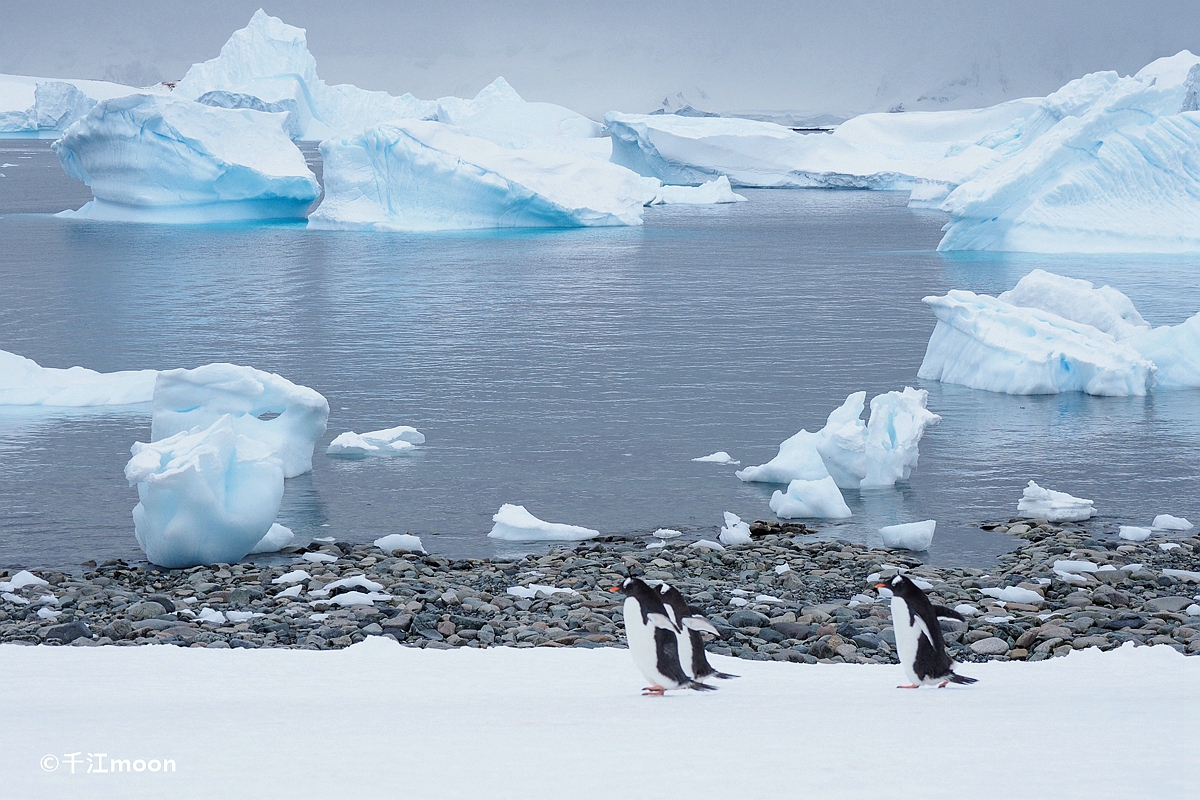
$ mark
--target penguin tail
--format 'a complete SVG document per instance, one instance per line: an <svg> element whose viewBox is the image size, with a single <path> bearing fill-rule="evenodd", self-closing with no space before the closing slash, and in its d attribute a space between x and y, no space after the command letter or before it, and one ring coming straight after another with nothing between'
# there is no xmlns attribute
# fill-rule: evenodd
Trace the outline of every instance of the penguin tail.
<svg viewBox="0 0 1200 800"><path fill-rule="evenodd" d="M740 677L740 676L728 673L720 672L718 671L713 673L710 677L714 677L718 679L732 679Z"/></svg>
<svg viewBox="0 0 1200 800"><path fill-rule="evenodd" d="M957 684L968 685L976 683L978 679L962 676L955 673L951 672L948 678L949 682Z"/></svg>
<svg viewBox="0 0 1200 800"><path fill-rule="evenodd" d="M692 680L685 687L697 691L708 691L715 690L719 687L712 686L698 681Z"/></svg>

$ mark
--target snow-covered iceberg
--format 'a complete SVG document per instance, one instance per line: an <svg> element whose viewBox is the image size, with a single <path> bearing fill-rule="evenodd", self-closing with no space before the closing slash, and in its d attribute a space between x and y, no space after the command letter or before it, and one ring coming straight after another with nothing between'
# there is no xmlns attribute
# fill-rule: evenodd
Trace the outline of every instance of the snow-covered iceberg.
<svg viewBox="0 0 1200 800"><path fill-rule="evenodd" d="M398 97L379 91L369 91L350 85L329 85L317 76L316 62L307 47L305 30L289 25L259 9L246 27L233 33L216 58L192 66L175 88L174 95L193 100L211 92L222 91L252 96L266 103L294 103L302 138L316 140L353 133L386 120L436 118L437 102L419 100L409 94Z"/></svg>
<svg viewBox="0 0 1200 800"><path fill-rule="evenodd" d="M325 197L309 219L309 228L393 231L424 231L497 228L641 225L644 201L659 185L611 163L551 150L513 150L434 121L395 121L368 129L352 137L323 141Z"/></svg>
<svg viewBox="0 0 1200 800"><path fill-rule="evenodd" d="M414 450L416 446L425 443L425 436L414 428L407 426L399 426L391 428L359 434L352 431L341 433L327 446L326 451L328 455L350 458L364 458L370 456L388 456L401 454Z"/></svg>
<svg viewBox="0 0 1200 800"><path fill-rule="evenodd" d="M159 372L153 395L152 441L156 442L197 427L210 426L215 420L228 416L233 429L240 435L261 442L280 460L285 477L294 477L312 470L312 454L316 442L325 432L329 409L326 399L313 389L295 384L279 375L248 367L217 362L191 370L181 369Z"/></svg>
<svg viewBox="0 0 1200 800"><path fill-rule="evenodd" d="M101 373L77 366L66 369L42 367L32 360L0 349L0 406L45 406L84 407L149 403L152 399L157 372L153 370L136 370Z"/></svg>
<svg viewBox="0 0 1200 800"><path fill-rule="evenodd" d="M85 115L100 101L144 91L132 87L101 81L52 79L0 74L0 135L7 136L17 135L44 138L57 138L66 128Z"/></svg>
<svg viewBox="0 0 1200 800"><path fill-rule="evenodd" d="M133 511L136 539L150 561L160 566L174 568L217 563L233 563L244 557L267 535L278 512L284 489L284 468L269 446L235 432L233 419L225 414L206 427L183 432L149 444L135 443L124 474L131 485L137 485L140 501Z"/></svg>
<svg viewBox="0 0 1200 800"><path fill-rule="evenodd" d="M88 115L71 126L53 146L67 174L90 186L95 199L66 216L90 219L144 222L195 223L243 220L302 219L321 189L303 156L285 131L286 115L245 109L225 109L160 95L138 94L99 103Z"/></svg>
<svg viewBox="0 0 1200 800"><path fill-rule="evenodd" d="M789 483L786 492L775 490L768 505L777 516L784 519L805 518L844 519L850 518L852 514L833 478L828 475L818 480L795 479Z"/></svg>
<svg viewBox="0 0 1200 800"><path fill-rule="evenodd" d="M549 523L539 519L526 510L524 506L505 503L493 517L494 525L487 537L508 541L526 542L531 541L578 541L593 538L599 535L599 531L578 526L558 523Z"/></svg>
<svg viewBox="0 0 1200 800"><path fill-rule="evenodd" d="M919 522L900 524L882 527L879 531L885 547L892 549L902 549L919 552L927 550L932 542L936 527L936 520L928 520Z"/></svg>
<svg viewBox="0 0 1200 800"><path fill-rule="evenodd" d="M1094 504L1092 500L1074 497L1067 493L1043 488L1031 479L1018 503L1017 509L1021 516L1038 519L1044 519L1050 522L1081 521L1088 519L1095 514Z"/></svg>

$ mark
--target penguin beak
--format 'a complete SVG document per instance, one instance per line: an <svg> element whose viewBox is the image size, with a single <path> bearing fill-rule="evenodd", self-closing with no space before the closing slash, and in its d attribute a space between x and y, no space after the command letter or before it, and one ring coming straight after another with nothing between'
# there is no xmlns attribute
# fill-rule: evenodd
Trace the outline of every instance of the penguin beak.
<svg viewBox="0 0 1200 800"><path fill-rule="evenodd" d="M882 582L879 582L875 584L875 588L888 588L887 584L886 584Z"/></svg>
<svg viewBox="0 0 1200 800"><path fill-rule="evenodd" d="M612 586L608 591L615 593L620 591L620 587L616 586Z"/></svg>

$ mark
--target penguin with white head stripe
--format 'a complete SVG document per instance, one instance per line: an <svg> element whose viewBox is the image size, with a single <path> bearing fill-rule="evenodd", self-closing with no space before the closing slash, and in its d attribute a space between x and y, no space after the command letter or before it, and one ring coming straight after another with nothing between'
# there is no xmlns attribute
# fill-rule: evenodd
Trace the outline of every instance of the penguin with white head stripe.
<svg viewBox="0 0 1200 800"><path fill-rule="evenodd" d="M662 696L666 690L685 688L701 691L712 690L716 688L692 679L681 666L679 650L679 629L664 605L658 591L636 578L627 578L621 586L613 589L627 595L623 608L624 621L628 646L635 663L651 684L643 690L644 694Z"/></svg>
<svg viewBox="0 0 1200 800"><path fill-rule="evenodd" d="M897 656L910 683L899 688L918 688L922 685L934 685L943 688L949 683L972 684L976 679L958 675L953 671L954 663L947 652L938 618L964 619L961 614L947 607L933 604L919 587L904 575L898 574L889 581L877 583L876 588L888 589L892 592L891 613L896 642Z"/></svg>
<svg viewBox="0 0 1200 800"><path fill-rule="evenodd" d="M731 679L739 676L718 671L710 665L706 657L705 643L701 633L705 632L719 636L719 632L704 616L700 610L689 605L681 593L670 585L664 583L659 586L659 591L667 611L680 631L679 638L679 649L681 665L695 680L700 681L710 677L722 679Z"/></svg>

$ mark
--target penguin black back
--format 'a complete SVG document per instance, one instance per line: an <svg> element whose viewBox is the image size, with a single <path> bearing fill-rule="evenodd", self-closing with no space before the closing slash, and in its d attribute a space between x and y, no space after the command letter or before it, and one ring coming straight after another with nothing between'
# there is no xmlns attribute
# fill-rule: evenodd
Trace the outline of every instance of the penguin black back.
<svg viewBox="0 0 1200 800"><path fill-rule="evenodd" d="M700 631L686 626L684 620L688 618L697 618L708 622L699 608L689 605L678 589L663 583L659 588L661 597L674 613L675 621L681 628L681 635L688 635L691 646L691 671L697 681L711 676L722 679L737 678L737 675L721 672L712 667L706 658L705 643Z"/></svg>
<svg viewBox="0 0 1200 800"><path fill-rule="evenodd" d="M932 603L921 588L904 575L898 574L885 584L878 585L890 589L895 596L903 600L909 616L907 620L893 620L893 626L906 625L912 628L923 628L917 639L917 646L912 671L920 681L943 680L963 684L973 683L977 680L953 673L953 661L947 652L938 617L963 620L962 615L952 609Z"/></svg>

